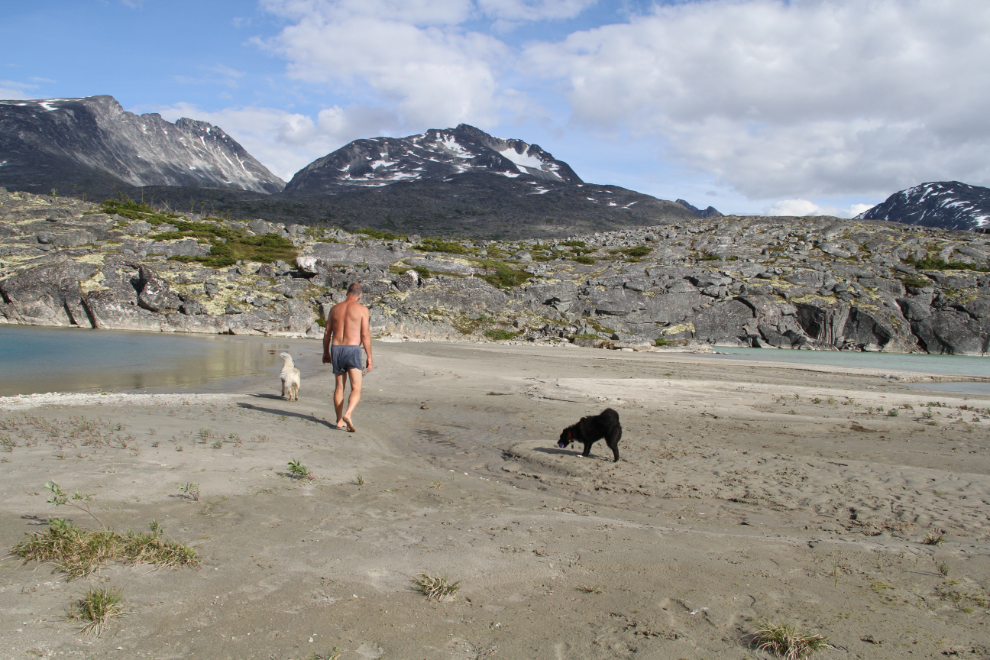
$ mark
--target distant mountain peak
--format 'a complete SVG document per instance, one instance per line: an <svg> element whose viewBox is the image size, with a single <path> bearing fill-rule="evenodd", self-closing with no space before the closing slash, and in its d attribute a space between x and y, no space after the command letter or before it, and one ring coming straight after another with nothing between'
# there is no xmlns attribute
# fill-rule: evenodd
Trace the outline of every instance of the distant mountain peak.
<svg viewBox="0 0 990 660"><path fill-rule="evenodd" d="M231 188L266 193L279 192L285 183L269 171L220 128L206 122L182 118L171 124L156 113L137 115L127 111L111 96L101 95L74 99L18 100L0 101L0 172L0 185L38 192L60 187L64 194L73 189L98 193L117 187L170 186Z"/></svg>
<svg viewBox="0 0 990 660"><path fill-rule="evenodd" d="M677 199L675 203L679 204L686 208L701 218L721 217L724 215L710 205L707 209L701 210L691 204L685 200L681 199Z"/></svg>
<svg viewBox="0 0 990 660"><path fill-rule="evenodd" d="M871 219L934 227L953 230L974 230L990 227L990 188L975 186L955 181L925 183L895 193L882 203L858 215L856 219Z"/></svg>
<svg viewBox="0 0 990 660"><path fill-rule="evenodd" d="M356 140L312 163L298 172L286 186L286 192L314 193L366 187L380 187L403 181L448 180L455 175L467 173L486 173L550 183L579 184L584 183L565 162L557 160L539 146L516 139L504 139L493 136L473 126L462 124L452 129L430 129L423 133L402 138L379 137Z"/></svg>

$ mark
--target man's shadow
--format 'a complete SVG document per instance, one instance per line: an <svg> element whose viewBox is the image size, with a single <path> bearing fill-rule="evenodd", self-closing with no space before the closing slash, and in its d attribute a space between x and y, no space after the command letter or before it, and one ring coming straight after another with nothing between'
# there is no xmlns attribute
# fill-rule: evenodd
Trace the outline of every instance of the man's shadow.
<svg viewBox="0 0 990 660"><path fill-rule="evenodd" d="M280 416L293 417L323 425L334 430L338 430L336 426L328 420L323 420L318 418L311 414L307 414L294 411L289 411L264 407L249 403L239 402L238 406L244 408ZM281 396L269 394L252 394L253 397L280 401L285 401Z"/></svg>

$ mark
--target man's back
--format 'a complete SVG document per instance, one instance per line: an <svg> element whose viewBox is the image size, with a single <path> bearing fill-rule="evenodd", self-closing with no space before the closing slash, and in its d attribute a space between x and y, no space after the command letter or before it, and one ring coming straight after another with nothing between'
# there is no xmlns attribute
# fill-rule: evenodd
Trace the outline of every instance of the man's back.
<svg viewBox="0 0 990 660"><path fill-rule="evenodd" d="M362 341L362 326L368 317L368 310L355 299L349 297L345 301L334 306L329 314L328 323L332 339L333 345L359 345Z"/></svg>

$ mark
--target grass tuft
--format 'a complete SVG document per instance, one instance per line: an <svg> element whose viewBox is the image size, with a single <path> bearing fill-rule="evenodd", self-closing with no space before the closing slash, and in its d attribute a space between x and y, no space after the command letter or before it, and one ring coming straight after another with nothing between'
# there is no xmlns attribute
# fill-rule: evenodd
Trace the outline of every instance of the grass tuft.
<svg viewBox="0 0 990 660"><path fill-rule="evenodd" d="M936 530L930 530L926 535L923 541L924 545L930 545L937 546L941 544L944 540L944 533L940 531Z"/></svg>
<svg viewBox="0 0 990 660"><path fill-rule="evenodd" d="M134 564L141 562L172 568L184 565L198 565L195 550L170 539L163 538L161 526L153 520L150 532L137 533L128 530L124 535L109 529L93 530L84 530L63 519L49 518L49 530L28 535L28 539L13 547L12 554L23 559L25 563L35 561L51 563L69 575L70 580L97 572L104 564L114 561Z"/></svg>
<svg viewBox="0 0 990 660"><path fill-rule="evenodd" d="M291 476L298 479L313 479L308 467L297 460L293 459L288 462L288 469Z"/></svg>
<svg viewBox="0 0 990 660"><path fill-rule="evenodd" d="M80 600L74 604L69 613L70 618L89 622L82 631L97 636L101 634L107 623L111 619L124 614L122 591L115 588L100 588L92 587L81 595Z"/></svg>
<svg viewBox="0 0 990 660"><path fill-rule="evenodd" d="M828 642L828 638L816 633L807 633L797 630L796 626L783 623L776 623L764 622L758 630L753 635L758 650L770 652L786 660L797 660L808 657L818 651L833 648Z"/></svg>
<svg viewBox="0 0 990 660"><path fill-rule="evenodd" d="M603 594L604 592L603 588L597 585L579 585L574 588L583 593Z"/></svg>
<svg viewBox="0 0 990 660"><path fill-rule="evenodd" d="M413 581L417 590L426 596L428 600L433 600L440 602L452 597L459 589L460 581L451 583L446 576L432 576L424 573L415 577Z"/></svg>

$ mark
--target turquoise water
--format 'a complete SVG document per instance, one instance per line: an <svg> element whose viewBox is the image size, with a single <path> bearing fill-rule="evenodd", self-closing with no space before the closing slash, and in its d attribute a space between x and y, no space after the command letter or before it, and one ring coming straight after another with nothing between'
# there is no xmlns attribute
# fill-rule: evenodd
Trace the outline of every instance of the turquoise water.
<svg viewBox="0 0 990 660"><path fill-rule="evenodd" d="M173 389L210 390L234 380L271 374L276 377L282 362L277 353L287 350L295 356L303 344L308 352L320 351L301 340L275 340L267 338L168 334L0 325L0 396L52 392L74 392L140 389Z"/></svg>
<svg viewBox="0 0 990 660"><path fill-rule="evenodd" d="M717 347L716 351L721 354L712 357L772 362L781 362L811 365L822 365L908 371L948 375L978 376L990 378L990 357L951 356L916 354L822 351L811 351L747 348ZM912 387L979 394L990 394L990 383L969 382L913 383Z"/></svg>

